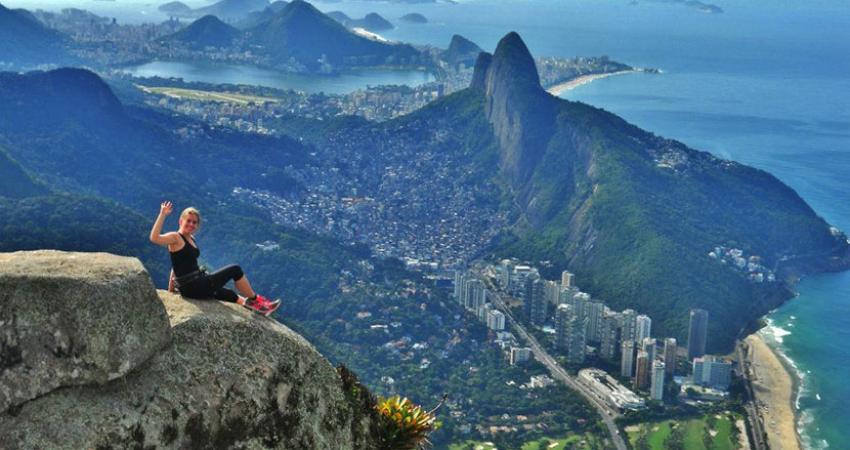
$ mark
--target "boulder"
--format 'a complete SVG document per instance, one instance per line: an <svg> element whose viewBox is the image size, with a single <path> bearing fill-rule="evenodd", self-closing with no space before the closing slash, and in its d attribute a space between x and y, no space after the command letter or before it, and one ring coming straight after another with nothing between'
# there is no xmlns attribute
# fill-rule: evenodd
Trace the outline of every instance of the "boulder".
<svg viewBox="0 0 850 450"><path fill-rule="evenodd" d="M101 253L72 253L56 251L0 253L0 413L62 387L106 383L128 374L169 343L171 339L171 329L166 311L158 296L148 273L137 259Z"/></svg>
<svg viewBox="0 0 850 450"><path fill-rule="evenodd" d="M83 386L60 390L25 404L0 419L0 435L9 449L203 449L375 449L375 441L370 427L375 416L373 399L361 385L343 376L301 336L272 319L253 314L239 305L214 301L190 301L160 290L173 327L173 343L130 374L103 386Z"/></svg>

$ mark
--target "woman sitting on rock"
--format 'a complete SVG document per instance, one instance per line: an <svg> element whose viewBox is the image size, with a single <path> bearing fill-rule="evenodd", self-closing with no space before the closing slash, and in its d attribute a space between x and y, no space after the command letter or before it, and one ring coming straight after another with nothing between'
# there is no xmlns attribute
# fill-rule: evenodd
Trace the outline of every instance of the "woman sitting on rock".
<svg viewBox="0 0 850 450"><path fill-rule="evenodd" d="M176 288L183 297L195 299L214 299L237 303L266 316L272 313L280 304L280 300L270 301L265 297L255 293L239 265L229 265L208 275L197 263L200 252L192 235L198 230L201 221L198 210L191 207L185 209L180 216L178 232L161 233L165 219L172 211L172 203L168 201L162 203L159 215L151 231L150 240L157 245L168 246L173 267L169 283L169 291L173 292ZM231 279L243 296L239 296L233 291L224 287Z"/></svg>

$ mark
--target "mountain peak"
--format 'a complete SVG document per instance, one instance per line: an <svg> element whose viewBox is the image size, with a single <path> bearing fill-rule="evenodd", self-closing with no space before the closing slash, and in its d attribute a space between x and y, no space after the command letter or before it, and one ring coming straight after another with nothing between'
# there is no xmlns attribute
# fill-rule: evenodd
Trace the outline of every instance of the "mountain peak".
<svg viewBox="0 0 850 450"><path fill-rule="evenodd" d="M0 73L0 115L4 110L11 111L20 109L19 105L24 104L32 106L33 115L19 114L9 115L8 120L13 123L3 124L11 127L18 126L25 127L28 121L39 121L41 124L54 121L61 122L71 118L80 118L86 120L99 120L105 115L113 117L123 115L123 107L108 85L96 74L85 69L69 68L61 68L46 72L37 71L28 73L22 76L12 72Z"/></svg>
<svg viewBox="0 0 850 450"><path fill-rule="evenodd" d="M475 63L471 87L476 89L485 90L486 88L486 80L487 74L493 55L486 52L480 52Z"/></svg>
<svg viewBox="0 0 850 450"><path fill-rule="evenodd" d="M240 33L237 29L227 24L214 15L206 15L191 23L189 26L163 39L182 42L193 48L200 49L207 47L226 47L232 45L233 41L239 37Z"/></svg>
<svg viewBox="0 0 850 450"><path fill-rule="evenodd" d="M490 67L493 78L508 79L513 83L518 84L529 88L533 87L542 91L538 72L533 57L524 42L516 32L511 32L500 40L494 53Z"/></svg>
<svg viewBox="0 0 850 450"><path fill-rule="evenodd" d="M545 151L545 147L555 128L554 98L541 87L539 77L534 60L525 44L517 33L511 32L501 39L493 55L482 53L477 59L473 76L472 87L485 91L485 114L493 127L501 148L500 165L522 197L530 186L527 182Z"/></svg>
<svg viewBox="0 0 850 450"><path fill-rule="evenodd" d="M452 66L457 67L462 63L468 67L472 65L483 51L478 45L462 36L455 34L452 38L451 42L447 50L441 54L440 59Z"/></svg>

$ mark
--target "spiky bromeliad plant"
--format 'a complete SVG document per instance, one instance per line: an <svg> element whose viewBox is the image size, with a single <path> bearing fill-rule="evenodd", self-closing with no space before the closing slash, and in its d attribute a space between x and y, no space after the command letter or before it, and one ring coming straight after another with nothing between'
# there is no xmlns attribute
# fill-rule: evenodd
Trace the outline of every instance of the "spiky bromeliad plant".
<svg viewBox="0 0 850 450"><path fill-rule="evenodd" d="M376 407L379 414L379 431L381 446L381 450L415 450L430 447L429 434L441 426L436 420L436 412L446 399L444 398L437 407L430 411L424 411L422 407L415 405L407 398L402 399L398 395L388 398L379 397Z"/></svg>

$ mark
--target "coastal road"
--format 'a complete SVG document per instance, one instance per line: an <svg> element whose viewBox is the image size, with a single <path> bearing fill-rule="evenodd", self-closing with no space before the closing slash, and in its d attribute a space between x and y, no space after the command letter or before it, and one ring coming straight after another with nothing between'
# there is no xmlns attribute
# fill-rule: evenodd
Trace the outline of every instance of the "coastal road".
<svg viewBox="0 0 850 450"><path fill-rule="evenodd" d="M597 409L610 433L613 442L618 450L629 450L613 420L620 414L598 397L586 386L566 372L539 344L534 337L527 333L523 326L516 321L505 300L505 294L498 292L489 277L482 277L488 285L491 295L490 299L496 307L504 313L513 330L528 343L536 359L545 365L555 379L561 381L584 397Z"/></svg>
<svg viewBox="0 0 850 450"><path fill-rule="evenodd" d="M748 400L745 405L749 421L751 425L751 442L754 444L755 450L769 450L765 440L765 434L763 430L756 400L749 376L749 369L744 352L744 344L740 341L736 341L736 350L740 369L748 395Z"/></svg>

